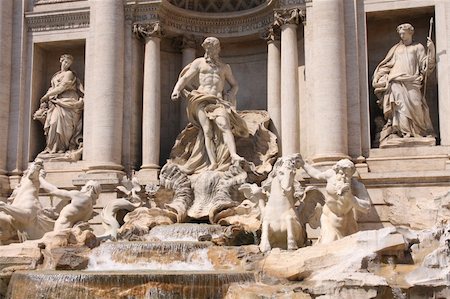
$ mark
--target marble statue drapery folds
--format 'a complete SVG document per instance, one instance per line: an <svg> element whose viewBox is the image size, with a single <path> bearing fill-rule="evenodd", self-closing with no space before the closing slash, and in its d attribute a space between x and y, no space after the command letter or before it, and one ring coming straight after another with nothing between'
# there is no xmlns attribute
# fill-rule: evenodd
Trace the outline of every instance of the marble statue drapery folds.
<svg viewBox="0 0 450 299"><path fill-rule="evenodd" d="M381 138L394 134L400 137L424 137L433 135L433 129L430 117L429 110L425 97L422 92L425 76L433 71L435 66L434 47L430 39L428 43L429 52L428 56L423 45L412 40L413 28L410 24L402 24L397 29L402 40L391 48L388 52L386 56L379 64L374 72L372 85L373 85L386 121L386 124L382 131Z"/></svg>
<svg viewBox="0 0 450 299"><path fill-rule="evenodd" d="M42 154L47 154L63 153L78 149L82 140L82 113L84 105L83 97L84 91L83 86L74 72L69 69L73 59L70 55L63 55L61 58L61 70L54 74L51 80L51 86L42 98L40 107L35 113L33 118L41 121L44 126L44 133L46 137L46 146Z"/></svg>

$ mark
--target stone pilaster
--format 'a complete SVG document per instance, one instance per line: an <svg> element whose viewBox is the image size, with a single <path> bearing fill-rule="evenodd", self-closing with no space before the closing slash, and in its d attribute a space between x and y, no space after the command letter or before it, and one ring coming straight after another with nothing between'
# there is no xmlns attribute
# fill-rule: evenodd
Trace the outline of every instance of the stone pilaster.
<svg viewBox="0 0 450 299"><path fill-rule="evenodd" d="M435 32L436 40L434 41L436 46L436 52L438 56L436 69L438 82L438 97L439 101L438 105L439 109L439 126L441 145L450 146L450 120L448 116L450 113L450 103L448 100L450 97L450 55L449 51L450 47L450 3L447 1L437 1L435 8ZM450 168L450 160L447 167Z"/></svg>
<svg viewBox="0 0 450 299"><path fill-rule="evenodd" d="M91 32L88 42L93 44L89 49L90 74L86 92L85 107L85 123L84 132L88 131L88 137L84 144L84 158L88 163L90 172L117 172L123 169L121 162L124 83L124 1L114 1L91 0L91 12L90 16Z"/></svg>
<svg viewBox="0 0 450 299"><path fill-rule="evenodd" d="M314 119L315 132L314 136L315 150L313 161L317 163L323 162L327 163L331 163L347 156L348 152L347 129L346 69L344 14L343 0L315 0L313 3L313 23L312 21L314 41L313 48L315 60L313 74L313 83Z"/></svg>
<svg viewBox="0 0 450 299"><path fill-rule="evenodd" d="M298 59L297 36L297 29L299 22L303 15L299 8L280 10L275 13L275 22L281 29L281 119L281 148L283 156L299 152L299 142L300 138L299 125L299 101L298 78Z"/></svg>
<svg viewBox="0 0 450 299"><path fill-rule="evenodd" d="M271 25L264 34L264 38L267 42L267 82L267 110L271 118L273 127L271 128L279 139L282 134L281 127L281 63L280 40L280 34L278 26Z"/></svg>
<svg viewBox="0 0 450 299"><path fill-rule="evenodd" d="M6 175L7 171L7 156L8 134L9 112L9 105L11 97L10 88L11 90L11 68L12 32L13 0L0 1L0 38L1 42L0 49L0 111L0 173L0 199L3 193L7 192L9 188L8 180Z"/></svg>
<svg viewBox="0 0 450 299"><path fill-rule="evenodd" d="M156 180L160 168L159 164L160 152L160 136L161 114L161 91L160 76L161 72L160 67L160 51L161 29L159 21L146 24L136 24L133 29L137 36L145 40L144 69L143 96L142 142L142 164L140 173L140 177L145 181L150 180Z"/></svg>
<svg viewBox="0 0 450 299"><path fill-rule="evenodd" d="M196 58L196 43L197 45L195 38L192 36L183 36L181 42L182 62L182 66L183 68L190 63ZM186 100L180 100L180 131L184 129L186 126L188 122L186 110L187 106L187 104Z"/></svg>

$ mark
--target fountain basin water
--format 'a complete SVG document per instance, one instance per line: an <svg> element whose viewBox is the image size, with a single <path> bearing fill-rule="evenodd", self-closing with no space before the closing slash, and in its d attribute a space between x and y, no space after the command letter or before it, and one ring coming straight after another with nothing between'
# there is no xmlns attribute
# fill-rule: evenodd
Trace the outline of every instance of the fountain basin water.
<svg viewBox="0 0 450 299"><path fill-rule="evenodd" d="M208 247L212 245L210 242L160 242L156 243L142 242L111 242L104 243L99 247L94 249L91 253L89 259L88 271L130 270L177 270L186 271L213 270L214 267L208 258Z"/></svg>
<svg viewBox="0 0 450 299"><path fill-rule="evenodd" d="M255 278L253 272L209 271L107 271L100 272L78 271L20 271L13 274L9 285L7 298L13 299L34 298L57 299L90 299L131 298L135 299L142 298L162 298L166 299L191 298L223 298L230 284L235 283L254 282Z"/></svg>

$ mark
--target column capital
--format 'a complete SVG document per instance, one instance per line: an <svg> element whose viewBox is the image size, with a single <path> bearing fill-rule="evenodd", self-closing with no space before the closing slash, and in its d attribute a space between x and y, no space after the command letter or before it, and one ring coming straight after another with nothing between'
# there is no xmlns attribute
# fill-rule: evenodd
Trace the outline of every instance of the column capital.
<svg viewBox="0 0 450 299"><path fill-rule="evenodd" d="M137 37L145 40L146 39L154 37L160 38L161 37L163 33L160 22L158 21L154 21L156 22L146 23L139 23L133 24L133 32L135 35Z"/></svg>
<svg viewBox="0 0 450 299"><path fill-rule="evenodd" d="M303 9L295 8L291 8L289 9L285 9L275 10L274 13L274 25L281 27L285 25L297 25L301 22L305 22L306 18L306 15L304 10Z"/></svg>
<svg viewBox="0 0 450 299"><path fill-rule="evenodd" d="M184 49L196 49L197 45L199 42L198 38L197 38L193 35L181 35L174 38L173 38L172 42L172 46L175 48L183 50Z"/></svg>
<svg viewBox="0 0 450 299"><path fill-rule="evenodd" d="M268 44L275 42L278 42L280 39L280 27L273 23L268 28L267 26L266 30L261 33L261 38L266 40Z"/></svg>

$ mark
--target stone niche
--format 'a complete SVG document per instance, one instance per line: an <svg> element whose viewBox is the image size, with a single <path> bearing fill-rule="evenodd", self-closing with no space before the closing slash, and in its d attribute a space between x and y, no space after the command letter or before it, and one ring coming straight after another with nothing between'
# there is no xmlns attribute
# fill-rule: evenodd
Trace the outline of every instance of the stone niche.
<svg viewBox="0 0 450 299"><path fill-rule="evenodd" d="M400 40L396 28L399 24L408 23L413 25L415 31L413 39L426 47L430 18L435 16L434 6L409 9L402 9L367 13L367 42L368 64L369 101L370 117L370 133L371 147L375 149L374 140L376 132L375 118L379 116L383 117L382 111L378 106L376 102L377 98L374 93L374 89L371 84L373 73L377 66L384 58L390 48ZM437 145L440 145L439 130L438 100L438 87L435 70L427 79L426 98L430 111L430 115L435 133L437 136ZM436 23L434 22L433 26L432 39L435 44L437 42L435 37ZM439 67L438 56L437 57L437 67Z"/></svg>
<svg viewBox="0 0 450 299"><path fill-rule="evenodd" d="M34 43L33 51L31 88L29 116L31 120L30 129L30 144L29 161L34 160L39 153L44 149L46 143L42 124L38 121L32 120L33 113L38 109L40 104L39 100L47 91L51 84L51 80L53 75L60 70L60 56L64 54L70 54L75 58L71 68L85 87L85 40L64 40L66 41Z"/></svg>
<svg viewBox="0 0 450 299"><path fill-rule="evenodd" d="M265 41L257 36L252 36L247 40L228 38L221 38L221 59L226 63L230 64L234 75L240 87L237 96L237 110L267 110L267 45ZM185 99L183 98L176 102L170 101L170 96L174 86L178 78L179 73L182 68L182 55L180 47L177 43L179 36L166 36L161 43L161 137L161 142L160 165L164 165L169 156L172 147L179 133L183 130L185 126L182 122L186 122ZM196 57L200 57L205 52L201 46L202 37L195 37L196 45Z"/></svg>

